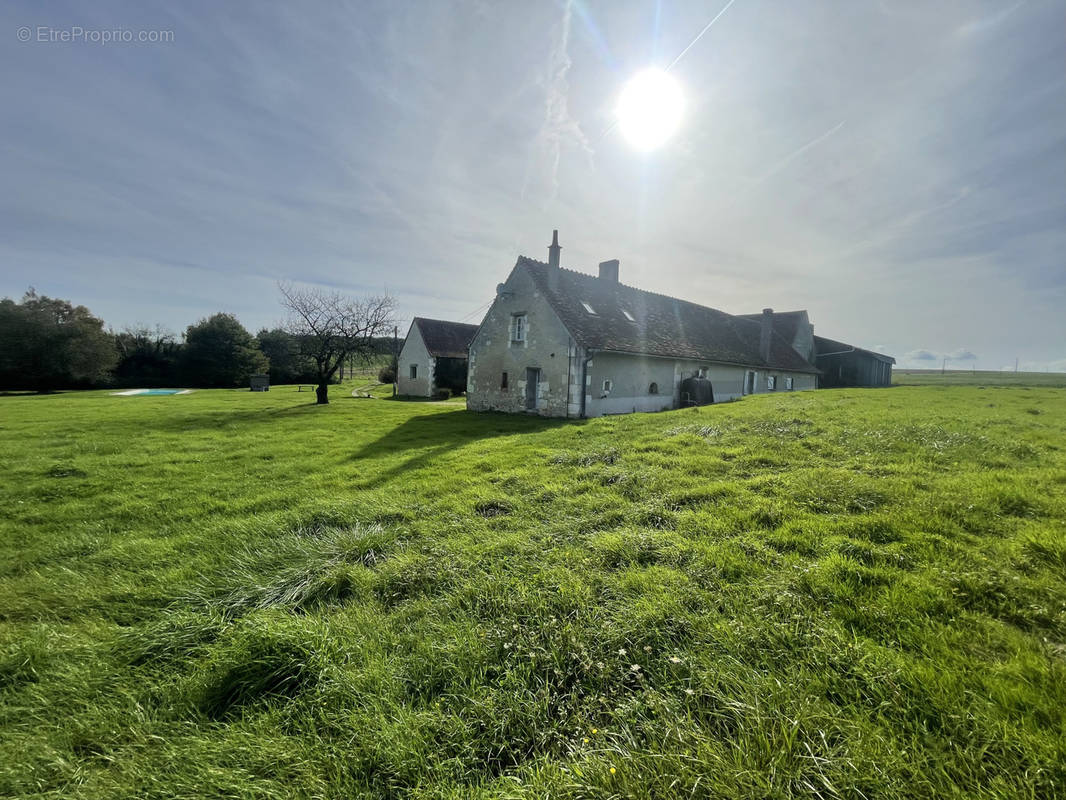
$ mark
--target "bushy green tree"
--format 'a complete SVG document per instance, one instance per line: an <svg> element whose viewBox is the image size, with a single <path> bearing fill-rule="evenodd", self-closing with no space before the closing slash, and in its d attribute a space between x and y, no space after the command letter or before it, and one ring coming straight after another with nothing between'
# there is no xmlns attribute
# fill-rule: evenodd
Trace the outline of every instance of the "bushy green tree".
<svg viewBox="0 0 1066 800"><path fill-rule="evenodd" d="M6 388L31 389L42 393L62 388L82 387L104 380L117 359L112 337L104 331L104 323L83 306L74 306L70 302L38 294L31 288L18 303L7 297L0 301L0 383Z"/></svg>
<svg viewBox="0 0 1066 800"><path fill-rule="evenodd" d="M260 349L255 339L232 314L217 313L187 328L182 353L182 371L188 384L201 387L233 387L247 385L251 375L267 372L270 364Z"/></svg>
<svg viewBox="0 0 1066 800"><path fill-rule="evenodd" d="M293 335L279 328L269 330L260 330L256 336L259 347L270 362L270 379L272 384L301 383L313 383L316 379L315 365L301 353L300 344Z"/></svg>
<svg viewBox="0 0 1066 800"><path fill-rule="evenodd" d="M163 387L177 385L181 379L178 371L181 346L173 333L158 326L154 330L144 327L128 328L120 333L114 334L115 344L118 354L118 362L113 371L115 384L125 386Z"/></svg>

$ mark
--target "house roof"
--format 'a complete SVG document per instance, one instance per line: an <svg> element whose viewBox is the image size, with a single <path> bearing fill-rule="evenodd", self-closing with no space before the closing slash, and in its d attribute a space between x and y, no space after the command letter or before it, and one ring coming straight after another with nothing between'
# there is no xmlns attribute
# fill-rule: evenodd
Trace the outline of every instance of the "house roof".
<svg viewBox="0 0 1066 800"><path fill-rule="evenodd" d="M418 329L429 354L436 357L466 358L469 345L478 329L478 325L415 317L413 323Z"/></svg>
<svg viewBox="0 0 1066 800"><path fill-rule="evenodd" d="M549 265L521 255L515 267L526 270L571 334L584 347L590 349L707 361L815 373L817 369L796 352L779 333L772 333L769 361L764 361L759 353L761 323L694 303L603 280L597 277L560 268L556 281L549 281ZM588 304L594 313L587 311L583 304Z"/></svg>
<svg viewBox="0 0 1066 800"><path fill-rule="evenodd" d="M839 354L854 352L880 360L887 363L896 364L895 358L885 354L860 348L843 342L816 335L813 337L815 343L816 359L824 355Z"/></svg>

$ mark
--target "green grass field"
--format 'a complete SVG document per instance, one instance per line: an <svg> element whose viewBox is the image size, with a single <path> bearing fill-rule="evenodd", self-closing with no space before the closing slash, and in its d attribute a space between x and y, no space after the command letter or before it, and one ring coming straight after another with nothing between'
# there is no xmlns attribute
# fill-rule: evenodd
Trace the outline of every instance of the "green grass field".
<svg viewBox="0 0 1066 800"><path fill-rule="evenodd" d="M1030 388L1066 388L1066 373L1052 373L968 370L923 370L893 369L893 383L897 385L978 386L990 387L995 386L1010 386Z"/></svg>
<svg viewBox="0 0 1066 800"><path fill-rule="evenodd" d="M1050 387L919 386L765 395L703 409L575 422L467 413L455 404L356 399L334 387L331 406L315 407L308 392L201 391L186 396L117 398L102 392L0 398L0 502L0 796L65 798L473 798L1056 797L1066 794L1066 395Z"/></svg>

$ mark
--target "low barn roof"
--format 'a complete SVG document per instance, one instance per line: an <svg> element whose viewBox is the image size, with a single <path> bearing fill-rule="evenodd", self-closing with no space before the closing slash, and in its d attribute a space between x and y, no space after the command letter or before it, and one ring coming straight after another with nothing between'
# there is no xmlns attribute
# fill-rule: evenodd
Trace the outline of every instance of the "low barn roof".
<svg viewBox="0 0 1066 800"><path fill-rule="evenodd" d="M466 358L468 354L468 347L478 329L477 325L416 317L413 322L418 328L429 354L435 357L456 358Z"/></svg>
<svg viewBox="0 0 1066 800"><path fill-rule="evenodd" d="M816 352L815 358L831 354L841 354L853 352L880 360L887 363L896 364L895 358L882 353L868 350L835 340L815 335L814 339Z"/></svg>
<svg viewBox="0 0 1066 800"><path fill-rule="evenodd" d="M557 280L549 282L549 265L521 255L516 266L527 271L572 335L582 346L591 349L773 368L792 371L813 373L818 371L775 332L772 337L769 361L764 361L759 353L761 323L690 302L638 289L589 275L559 268ZM584 308L585 302L594 310L592 314Z"/></svg>

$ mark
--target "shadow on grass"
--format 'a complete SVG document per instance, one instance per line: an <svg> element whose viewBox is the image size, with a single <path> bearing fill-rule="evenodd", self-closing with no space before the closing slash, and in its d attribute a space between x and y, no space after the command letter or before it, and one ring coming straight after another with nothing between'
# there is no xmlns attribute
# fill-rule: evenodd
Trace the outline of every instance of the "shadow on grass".
<svg viewBox="0 0 1066 800"><path fill-rule="evenodd" d="M489 438L539 432L577 423L573 420L486 412L457 411L412 417L361 448L351 457L356 462L366 462L369 467L377 459L385 459L411 451L413 455L400 463L368 478L364 484L368 488L378 486L405 472L427 466L441 456L477 441Z"/></svg>

